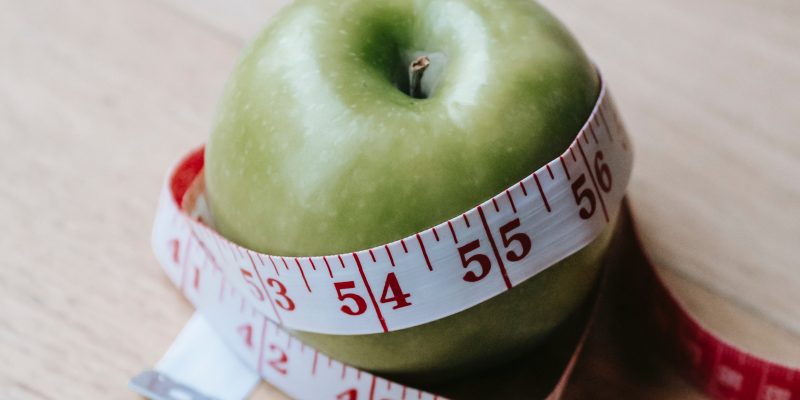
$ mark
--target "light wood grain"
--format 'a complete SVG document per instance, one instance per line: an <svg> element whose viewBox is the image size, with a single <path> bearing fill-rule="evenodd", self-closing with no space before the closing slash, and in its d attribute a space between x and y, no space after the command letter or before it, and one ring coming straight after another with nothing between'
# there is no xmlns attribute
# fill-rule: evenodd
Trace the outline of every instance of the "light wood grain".
<svg viewBox="0 0 800 400"><path fill-rule="evenodd" d="M243 44L286 1L216 0L67 0L0 0L0 213L2 264L0 275L0 399L135 398L125 387L127 379L159 358L192 311L160 273L150 252L148 237L161 178L171 160L206 137L217 98ZM664 268L664 275L684 303L715 331L757 353L797 365L800 359L800 268L795 248L800 244L800 102L800 3L792 0L546 1L576 34L605 73L635 140L637 161L630 196L649 252ZM656 377L631 373L622 349L602 326L593 335L568 392L570 398L601 397L700 398L697 392L668 369L654 369ZM254 398L282 398L274 389L262 384Z"/></svg>
<svg viewBox="0 0 800 400"><path fill-rule="evenodd" d="M672 269L665 277L693 312L723 336L760 354L800 366L800 263L794 253L800 238L800 139L795 132L800 120L800 101L794 93L800 88L800 26L796 25L800 3L781 1L756 2L706 0L662 2L551 3L552 8L564 17L607 74L634 137L637 154L631 193L632 203L649 253L659 265ZM711 296L704 300L694 293L703 289ZM708 303L726 305L727 312Z"/></svg>

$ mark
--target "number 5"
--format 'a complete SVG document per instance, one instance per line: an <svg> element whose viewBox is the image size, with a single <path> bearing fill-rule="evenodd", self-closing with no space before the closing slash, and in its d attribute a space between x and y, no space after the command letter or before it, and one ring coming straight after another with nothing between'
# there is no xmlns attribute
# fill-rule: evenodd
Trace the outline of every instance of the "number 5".
<svg viewBox="0 0 800 400"><path fill-rule="evenodd" d="M458 248L459 255L464 268L468 268L468 265L473 262L477 262L480 267L480 273L478 274L470 270L463 277L463 279L468 282L476 282L481 280L489 273L491 266L491 261L487 255L480 253L474 254L468 257L467 254L479 248L481 243L477 239Z"/></svg>
<svg viewBox="0 0 800 400"><path fill-rule="evenodd" d="M520 254L513 251L509 251L505 254L508 261L516 262L528 255L532 248L532 242L530 238L527 234L520 232L512 234L509 238L508 233L517 228L521 225L519 218L517 218L502 226L499 230L503 245L507 250L513 242L518 242L521 248Z"/></svg>
<svg viewBox="0 0 800 400"><path fill-rule="evenodd" d="M366 311L367 307L366 301L360 295L353 293L345 293L342 291L349 289L354 289L356 286L353 281L345 281L341 282L334 282L334 286L337 292L339 300L344 301L348 299L352 300L355 304L356 308L355 311L349 304L344 304L339 308L346 314L355 316L363 314Z"/></svg>
<svg viewBox="0 0 800 400"><path fill-rule="evenodd" d="M261 290L256 284L252 273L242 268L240 271L246 284L251 287L252 291L257 299L260 301L264 301L264 295Z"/></svg>
<svg viewBox="0 0 800 400"><path fill-rule="evenodd" d="M581 174L571 186L576 204L580 206L584 198L588 200L588 207L583 207L579 210L579 214L582 219L587 219L591 218L595 211L596 207L596 201L594 192L589 188L581 189L586 182L585 174Z"/></svg>

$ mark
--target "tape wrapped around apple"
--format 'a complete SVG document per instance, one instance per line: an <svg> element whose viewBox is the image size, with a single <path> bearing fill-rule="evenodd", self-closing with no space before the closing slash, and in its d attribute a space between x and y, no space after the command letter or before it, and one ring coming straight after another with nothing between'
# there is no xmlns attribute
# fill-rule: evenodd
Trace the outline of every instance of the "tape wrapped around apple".
<svg viewBox="0 0 800 400"><path fill-rule="evenodd" d="M588 118L599 94L599 79L591 63L565 28L549 13L531 0L299 0L284 9L247 49L227 85L206 153L207 195L217 230L229 239L248 248L277 255L312 256L352 252L403 238L464 212L515 183L563 152ZM296 332L301 339L333 357L360 368L401 377L434 379L452 376L513 357L535 345L579 307L593 287L613 225L592 244L504 294L452 316L412 328L381 334L343 336Z"/></svg>

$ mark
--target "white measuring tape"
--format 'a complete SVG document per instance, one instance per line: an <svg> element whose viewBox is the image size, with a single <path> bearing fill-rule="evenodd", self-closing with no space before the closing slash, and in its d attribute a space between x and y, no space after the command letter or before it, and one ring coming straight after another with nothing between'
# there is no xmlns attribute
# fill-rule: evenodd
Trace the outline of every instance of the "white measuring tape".
<svg viewBox="0 0 800 400"><path fill-rule="evenodd" d="M592 114L566 152L507 190L457 217L402 240L358 252L322 257L281 257L253 252L228 241L215 232L203 198L203 148L190 153L171 170L160 201L153 236L153 249L166 274L203 315L192 319L157 369L140 374L130 382L135 391L156 399L236 399L244 397L261 377L293 398L345 400L378 399L436 399L440 397L378 377L338 362L293 338L283 327L312 332L336 334L360 334L386 332L419 325L451 315L507 291L589 244L619 212L633 163L628 140L604 85ZM634 253L640 264L629 272L633 292L641 290L641 299L653 317L654 333L682 372L713 398L788 400L800 398L800 370L756 357L717 337L689 314L667 289L644 254ZM557 399L564 389L584 339L580 340L548 399ZM209 364L219 369L208 372Z"/></svg>
<svg viewBox="0 0 800 400"><path fill-rule="evenodd" d="M327 334L364 334L386 332L415 326L454 314L509 290L584 247L597 237L618 212L631 173L632 157L624 130L620 124L607 90L603 86L596 106L584 127L564 154L508 189L470 210L436 226L392 243L357 252L321 257L283 257L254 252L228 241L207 225L188 215L199 215L203 221L211 221L204 207L202 179L196 179L183 205L184 211L168 187L160 206L153 238L153 247L162 266L189 257L191 265L211 263L222 273L222 279L244 297L245 301L270 320L290 329ZM182 231L191 232L195 239L189 247L175 238Z"/></svg>
<svg viewBox="0 0 800 400"><path fill-rule="evenodd" d="M195 150L171 170L162 195L153 233L153 245L157 258L170 278L207 319L221 338L252 370L294 398L360 399L365 398L427 399L437 397L366 373L331 359L293 338L282 327L312 332L334 334L361 334L385 332L416 326L457 313L513 288L589 244L618 213L631 172L632 156L626 135L605 85L590 116L567 151L526 178L474 208L443 223L393 243L351 253L321 257L282 257L254 252L230 242L213 230L204 200L202 171L203 149Z"/></svg>

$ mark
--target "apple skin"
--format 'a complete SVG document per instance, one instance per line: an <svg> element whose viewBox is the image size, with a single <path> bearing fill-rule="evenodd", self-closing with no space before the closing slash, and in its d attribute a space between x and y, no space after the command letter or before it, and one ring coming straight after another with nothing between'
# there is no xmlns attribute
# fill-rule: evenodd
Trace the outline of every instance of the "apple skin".
<svg viewBox="0 0 800 400"><path fill-rule="evenodd" d="M336 0L299 0L284 9L246 50L226 87L206 153L205 175L209 202L217 230L231 241L255 250L282 256L312 256L352 252L397 240L458 215L512 185L564 151L588 117L599 93L599 80L591 63L565 28L542 7L530 0ZM354 366L396 375L463 371L510 355L535 344L579 306L594 283L602 253L608 242L608 232L593 244L525 283L489 301L451 317L401 331L374 335L338 336L297 332L311 345ZM423 75L422 90L427 98L412 98L406 94L408 64L420 54L430 55L432 65Z"/></svg>
<svg viewBox="0 0 800 400"><path fill-rule="evenodd" d="M533 347L581 305L597 280L603 255L611 240L615 223L612 223L588 246L540 274L526 281L507 292L457 314L409 329L370 335L338 336L294 331L296 335L305 342L321 349L334 358L389 376L400 381L414 384L434 382L454 378L481 368L490 367L518 356Z"/></svg>

